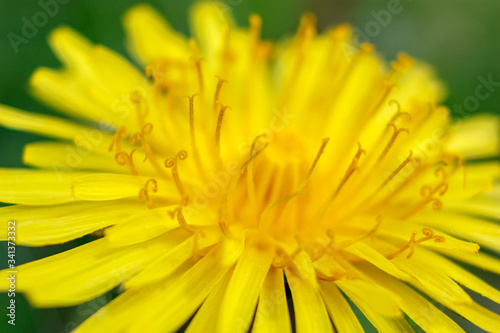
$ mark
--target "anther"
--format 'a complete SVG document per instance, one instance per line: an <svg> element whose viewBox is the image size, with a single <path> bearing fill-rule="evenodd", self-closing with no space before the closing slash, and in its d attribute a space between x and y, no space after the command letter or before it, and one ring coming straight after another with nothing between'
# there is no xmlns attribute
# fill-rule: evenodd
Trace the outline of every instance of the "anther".
<svg viewBox="0 0 500 333"><path fill-rule="evenodd" d="M149 185L152 184L151 192L152 191L156 193L158 190L158 184L156 180L154 179L149 179L146 183L144 187L140 189L139 194L139 200L145 200L146 204L149 209L153 209L157 207L156 206L153 202L149 194Z"/></svg>
<svg viewBox="0 0 500 333"><path fill-rule="evenodd" d="M120 139L125 139L127 136L127 131L125 126L122 126L118 128L113 136L111 144L109 148L109 152L112 152L114 147L116 147L116 152L118 153L122 152L121 151Z"/></svg>
<svg viewBox="0 0 500 333"><path fill-rule="evenodd" d="M391 122L395 123L396 120L402 116L405 116L409 122L410 121L412 120L412 116L410 113L402 111L401 105L400 105L399 101L393 99L389 101L389 105L395 104L396 105L397 111L394 115L391 120Z"/></svg>
<svg viewBox="0 0 500 333"><path fill-rule="evenodd" d="M395 141L399 134L399 133L404 132L408 134L409 134L409 130L405 128L399 129L397 127L394 123L390 123L387 125L393 127L394 131L392 136L389 142L386 146L381 154L378 159L378 163L382 161L385 156L386 156L390 149L393 145Z"/></svg>
<svg viewBox="0 0 500 333"><path fill-rule="evenodd" d="M221 105L217 122L215 134L215 145L216 151L218 155L220 165L222 165L222 159L220 153L220 141L221 129L224 116L225 112L227 109L231 109L229 106L225 106Z"/></svg>
<svg viewBox="0 0 500 333"><path fill-rule="evenodd" d="M134 163L133 158L134 153L138 150L143 150L141 147L132 149L131 153L129 154L123 151L120 152L115 155L115 160L121 165L129 165L131 172L135 175L139 175L139 173ZM145 162L146 161L148 157L146 153L143 162Z"/></svg>
<svg viewBox="0 0 500 333"><path fill-rule="evenodd" d="M316 166L324 151L326 147L329 142L330 138L324 138L322 141L322 143L314 161L311 167L310 168L308 173L304 181L304 183L308 183L307 182L311 176Z"/></svg>
<svg viewBox="0 0 500 333"><path fill-rule="evenodd" d="M360 158L362 154L366 154L366 150L362 149L361 144L357 142L358 146L358 150L355 155L345 174L341 179L339 184L335 190L324 204L319 213L317 220L318 222L322 220L326 214L328 210L337 197L344 186L357 168L358 163Z"/></svg>
<svg viewBox="0 0 500 333"><path fill-rule="evenodd" d="M222 79L218 76L215 76L218 80L214 97L214 109L216 109L216 107L219 102L220 95L222 87L223 84L229 82L226 80Z"/></svg>
<svg viewBox="0 0 500 333"><path fill-rule="evenodd" d="M164 164L167 168L171 168L172 172L172 176L173 178L178 191L181 196L181 198L185 198L185 193L179 177L178 168L177 163L179 159L181 160L185 160L188 156L186 151L182 150L177 153L173 158L169 158L165 160Z"/></svg>
<svg viewBox="0 0 500 333"><path fill-rule="evenodd" d="M180 226L185 230L191 233L195 233L195 229L187 223L182 212L182 206L179 206L174 212L174 213L170 215L176 215L177 220Z"/></svg>
<svg viewBox="0 0 500 333"><path fill-rule="evenodd" d="M390 260L395 258L408 249L411 249L406 259L410 259L413 255L415 251L415 245L421 244L423 242L431 240L435 240L433 241L439 243L445 242L445 238L443 236L439 235L429 228L426 227L422 229L423 237L419 239L416 239L417 231L414 231L411 236L410 241L400 245L398 249L392 253L384 256Z"/></svg>

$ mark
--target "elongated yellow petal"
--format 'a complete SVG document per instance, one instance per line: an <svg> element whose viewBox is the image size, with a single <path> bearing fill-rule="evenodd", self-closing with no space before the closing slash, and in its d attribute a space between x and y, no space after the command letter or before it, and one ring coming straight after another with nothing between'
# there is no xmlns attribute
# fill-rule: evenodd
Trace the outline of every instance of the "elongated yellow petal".
<svg viewBox="0 0 500 333"><path fill-rule="evenodd" d="M393 276L399 279L406 280L409 276L403 272L399 269L391 262L379 252L368 245L364 243L360 242L348 247L345 251L355 255L369 262L380 269Z"/></svg>
<svg viewBox="0 0 500 333"><path fill-rule="evenodd" d="M404 332L413 332L410 326L403 317L396 300L396 297L388 295L389 290L384 289L377 287L373 284L365 281L357 280L339 280L334 282L358 307L373 325L381 332L391 332L395 333Z"/></svg>
<svg viewBox="0 0 500 333"><path fill-rule="evenodd" d="M398 294L398 302L405 313L426 332L434 333L449 332L463 332L459 325L454 322L447 316L435 307L434 305L405 284L375 269L366 266L366 273L380 285Z"/></svg>
<svg viewBox="0 0 500 333"><path fill-rule="evenodd" d="M429 265L424 255L422 255L423 251L418 251L418 248L409 260L406 256L402 255L392 259L393 263L402 270L412 276L416 280L410 280L409 282L421 289L423 288L439 301L447 301L457 303L468 304L472 302L471 298L466 294L464 290L457 285L452 279L448 277L444 271L438 270L433 266Z"/></svg>
<svg viewBox="0 0 500 333"><path fill-rule="evenodd" d="M98 201L102 201L118 199L129 197L138 196L140 190L148 180L148 178L117 174L91 174L74 178L72 185L72 193L74 197L80 200Z"/></svg>
<svg viewBox="0 0 500 333"><path fill-rule="evenodd" d="M139 243L151 239L171 230L179 227L179 223L173 217L169 216L168 211L176 208L176 206L172 206L168 207L163 207L140 212L128 217L120 224L106 230L105 232L106 238L112 246L124 246Z"/></svg>
<svg viewBox="0 0 500 333"><path fill-rule="evenodd" d="M35 167L62 171L76 169L115 173L127 173L129 170L119 165L111 154L106 155L93 152L96 147L91 145L84 150L74 144L47 142L38 142L24 146L23 163L27 165Z"/></svg>
<svg viewBox="0 0 500 333"><path fill-rule="evenodd" d="M500 259L482 252L476 253L478 254L468 255L458 254L455 252L447 250L441 250L440 248L439 252L445 255L454 259L468 264L500 275Z"/></svg>
<svg viewBox="0 0 500 333"><path fill-rule="evenodd" d="M217 332L217 322L215 319L220 315L220 307L223 301L231 276L231 274L227 274L226 276L214 289L203 303L201 307L197 312L193 319L189 324L186 333L211 332ZM239 331L245 331L243 328Z"/></svg>
<svg viewBox="0 0 500 333"><path fill-rule="evenodd" d="M127 290L114 299L108 304L95 313L72 332L77 333L117 333L130 330L130 318L138 318L146 314L146 309L136 306L142 302L152 293L156 292L157 284L140 289L135 289ZM192 263L181 266L172 276L161 282L164 285L171 285L191 267Z"/></svg>
<svg viewBox="0 0 500 333"><path fill-rule="evenodd" d="M143 316L135 321L130 328L131 331L139 331L144 327L148 326L148 331L152 333L169 332L176 331L192 315L213 289L226 274L240 256L244 245L244 241L241 237L236 239L226 239L198 262L174 283L164 286L157 286L155 293L144 299L144 306L147 313Z"/></svg>
<svg viewBox="0 0 500 333"><path fill-rule="evenodd" d="M26 293L31 302L37 306L47 307L76 305L90 300L113 288L121 282L138 272L156 257L156 253L170 249L184 237L181 233L175 232L150 242L129 247L116 249L110 248L105 239L101 239L62 253L17 267L17 289ZM7 274L5 270L0 274L3 278ZM8 286L2 285L3 291Z"/></svg>
<svg viewBox="0 0 500 333"><path fill-rule="evenodd" d="M432 240L421 242L418 246L429 248L439 248L472 254L476 253L479 249L479 245L469 241L464 241L454 237L446 233L449 229L453 230L457 225L454 225L442 231L432 229L436 236L442 236L445 241L436 241ZM381 228L380 234L394 237L402 242L408 241L414 232L416 232L416 239L424 236L423 232L424 228L433 227L436 225L432 224L422 224L413 223L408 221L397 225L392 225L386 228ZM442 224L448 225L450 220L446 220L438 216ZM427 220L419 218L418 220L423 223L427 223ZM436 216L432 217L437 220Z"/></svg>
<svg viewBox="0 0 500 333"><path fill-rule="evenodd" d="M83 88L80 82L76 81L73 74L54 70L46 68L38 68L32 75L30 79L30 84L32 92L38 99L51 106L67 114L80 118L99 121L108 119L103 119L107 111L106 107L91 99L88 93ZM116 122L116 117L113 121Z"/></svg>
<svg viewBox="0 0 500 333"><path fill-rule="evenodd" d="M129 280L124 283L124 288L128 289L140 287L154 282L164 278L170 275L184 263L194 256L198 255L197 251L205 250L216 243L219 235L214 232L206 232L202 234L196 234L187 239L166 253L158 257L151 265Z"/></svg>
<svg viewBox="0 0 500 333"><path fill-rule="evenodd" d="M85 172L68 172L56 173L48 171L43 171L23 169L0 169L0 201L3 202L16 204L37 205L57 204L75 201L76 200L71 190L74 179L89 174Z"/></svg>
<svg viewBox="0 0 500 333"><path fill-rule="evenodd" d="M492 300L497 303L500 303L500 291L494 288L480 279L478 277L443 257L430 251L422 251L421 256L427 262L436 269L439 269L445 272L449 277L470 289Z"/></svg>
<svg viewBox="0 0 500 333"><path fill-rule="evenodd" d="M25 131L40 135L61 139L72 140L86 131L90 130L90 129L72 122L51 116L27 112L3 105L0 105L0 123L1 125L12 129Z"/></svg>
<svg viewBox="0 0 500 333"><path fill-rule="evenodd" d="M191 30L198 40L202 49L205 50L210 62L215 57L222 47L225 35L228 28L232 25L230 16L228 14L225 10L224 4L211 3L207 2L202 2L193 6L190 19L191 26Z"/></svg>
<svg viewBox="0 0 500 333"><path fill-rule="evenodd" d="M479 116L471 117L462 120L456 124L450 134L450 137L446 145L449 150L462 153L465 157L470 159L475 158L481 158L494 156L498 155L500 148L499 144L500 140L499 134L500 132L500 120L498 117L491 115L481 115Z"/></svg>
<svg viewBox="0 0 500 333"><path fill-rule="evenodd" d="M254 315L254 311L257 303L258 295L270 266L274 255L274 249L263 241L257 240L254 242L248 242L246 247L238 261L235 269L233 273L221 306L218 321L218 331L227 332L245 331L249 328Z"/></svg>
<svg viewBox="0 0 500 333"><path fill-rule="evenodd" d="M433 214L426 214L418 217L418 221L425 221L426 225L437 228L444 231L462 238L470 242L476 242L481 245L489 248L498 252L500 252L500 245L497 238L500 236L500 226L496 224L477 217L461 215L463 214L442 212L441 214L437 216ZM454 221L451 225L449 221Z"/></svg>
<svg viewBox="0 0 500 333"><path fill-rule="evenodd" d="M476 303L473 303L466 305L451 303L444 303L444 305L484 330L488 332L500 332L500 316L496 313L489 310Z"/></svg>
<svg viewBox="0 0 500 333"><path fill-rule="evenodd" d="M315 274L313 265L308 255L303 251L296 256L294 269L290 268L285 268L286 276L292 295L295 314L295 326L298 333L313 332L333 332L333 328L322 298L319 289Z"/></svg>
<svg viewBox="0 0 500 333"><path fill-rule="evenodd" d="M34 207L29 208L23 205L19 205L0 208L0 219L5 226L0 229L0 240L7 240L7 221L15 221L17 233L16 244L20 245L41 246L62 243L78 238L92 232L124 221L131 213L146 209L143 204L136 200L131 201L127 200L118 200L120 201L100 202L84 202L52 206ZM83 210L87 214L81 214Z"/></svg>
<svg viewBox="0 0 500 333"><path fill-rule="evenodd" d="M285 290L283 270L272 267L268 272L260 293L258 306L252 332L257 333L271 333L276 332L291 333L292 331L290 317Z"/></svg>
<svg viewBox="0 0 500 333"><path fill-rule="evenodd" d="M190 56L190 51L186 39L182 36L171 29L168 24L157 12L147 5L138 5L128 11L124 18L124 26L128 34L129 40L128 40L131 50L141 63L146 64L163 59L188 61Z"/></svg>
<svg viewBox="0 0 500 333"><path fill-rule="evenodd" d="M335 281L335 284L352 300L357 304L357 299L362 299L371 300L371 305L365 304L365 307L370 306L372 311L380 316L387 317L397 317L401 315L400 307L397 302L397 297L389 290L382 288L371 282L358 279L354 280L343 279Z"/></svg>
<svg viewBox="0 0 500 333"><path fill-rule="evenodd" d="M352 309L344 297L333 282L319 281L321 295L322 295L337 332L341 333L364 332L362 327Z"/></svg>

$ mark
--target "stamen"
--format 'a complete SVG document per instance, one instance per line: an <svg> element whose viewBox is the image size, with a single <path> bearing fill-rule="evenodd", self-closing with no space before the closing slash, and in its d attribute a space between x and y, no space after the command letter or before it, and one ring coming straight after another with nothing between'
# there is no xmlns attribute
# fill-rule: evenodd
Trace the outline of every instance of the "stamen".
<svg viewBox="0 0 500 333"><path fill-rule="evenodd" d="M412 116L411 114L407 112L401 111L402 109L400 104L396 99L395 101L394 99L389 101L389 105L394 104L396 105L397 111L393 117L392 116L391 122L394 123L399 117L404 116L406 117L408 121L410 121L412 120Z"/></svg>
<svg viewBox="0 0 500 333"><path fill-rule="evenodd" d="M379 157L377 161L377 163L380 163L387 154L394 143L399 134L399 133L404 132L408 134L409 134L409 130L405 128L399 129L397 127L394 123L390 123L387 125L393 127L394 131L392 136L389 142L386 146L383 151Z"/></svg>
<svg viewBox="0 0 500 333"><path fill-rule="evenodd" d="M194 60L198 78L199 86L199 92L203 94L204 88L204 84L203 73L201 65L202 60L204 59L199 58L199 49L195 39L191 38L189 41L189 43L191 47L193 55L193 60Z"/></svg>
<svg viewBox="0 0 500 333"><path fill-rule="evenodd" d="M361 143L357 142L358 146L358 150L354 157L345 174L341 179L339 184L334 192L330 196L328 200L324 203L322 208L318 214L317 223L318 223L322 220L344 186L349 179L357 168L357 165L362 154L366 154L365 150L361 148Z"/></svg>
<svg viewBox="0 0 500 333"><path fill-rule="evenodd" d="M113 136L111 144L109 148L109 152L112 152L114 147L116 147L116 152L118 153L122 152L121 151L120 139L125 139L127 136L127 131L125 126L122 126L118 128Z"/></svg>
<svg viewBox="0 0 500 333"><path fill-rule="evenodd" d="M217 154L218 154L219 164L222 165L222 158L220 152L220 142L221 128L225 112L227 109L231 109L229 106L225 106L221 105L218 118L215 134L215 146Z"/></svg>
<svg viewBox="0 0 500 333"><path fill-rule="evenodd" d="M372 197L374 197L376 193L377 193L385 187L396 175L412 160L413 153L414 152L410 150L409 156L389 175L374 193L373 195L372 193Z"/></svg>
<svg viewBox="0 0 500 333"><path fill-rule="evenodd" d="M277 249L278 252L282 253L285 258L284 258L282 262L277 262L273 260L272 266L276 268L284 268L290 265L294 261L296 257L303 249L302 245L299 241L297 247L292 254L288 255L284 249L280 248ZM298 237L296 234L296 238L298 239Z"/></svg>
<svg viewBox="0 0 500 333"><path fill-rule="evenodd" d="M123 151L120 152L115 155L115 160L121 165L129 165L130 169L132 173L133 174L137 176L139 175L139 173L134 163L133 158L135 151L144 149L140 148L141 147L132 149L131 153L129 154ZM148 157L146 153L145 155L145 159L142 161L144 162L146 161Z"/></svg>
<svg viewBox="0 0 500 333"><path fill-rule="evenodd" d="M415 245L421 244L421 243L426 241L433 240L439 243L445 242L445 238L443 236L439 235L429 228L426 227L421 230L425 237L419 238L421 239L416 239L417 231L415 231L412 233L410 241L400 245L398 249L392 253L384 256L390 260L395 258L408 249L411 249L406 259L410 259L413 255L415 251Z"/></svg>
<svg viewBox="0 0 500 333"><path fill-rule="evenodd" d="M182 228L188 232L193 233L197 232L196 231L193 227L188 224L185 219L182 212L182 205L178 206L173 212L169 212L172 217L176 216L178 222L181 227Z"/></svg>
<svg viewBox="0 0 500 333"><path fill-rule="evenodd" d="M196 141L195 133L194 120L194 98L199 95L195 94L191 96L188 96L189 102L189 109L190 129L191 145L194 155L195 162L197 166L198 170L202 176L203 178L205 175L204 169L202 165L200 156Z"/></svg>
<svg viewBox="0 0 500 333"><path fill-rule="evenodd" d="M305 187L306 187L311 176L330 139L325 137L322 142L322 143L315 159L308 173L305 178L299 186L297 190L293 193L279 199L273 203L267 206L265 210L262 212L259 223L260 226L267 217L271 210L279 205L284 203L299 195L303 192ZM253 151L253 144L252 149ZM255 139L254 142L255 145Z"/></svg>
<svg viewBox="0 0 500 333"><path fill-rule="evenodd" d="M146 183L144 187L139 191L139 200L145 200L146 204L149 209L153 209L157 207L156 206L151 199L148 188L149 184L153 184L153 186L151 190L156 193L158 190L158 184L156 180L154 179L149 179Z"/></svg>
<svg viewBox="0 0 500 333"><path fill-rule="evenodd" d="M168 168L171 168L172 172L172 176L173 178L178 191L181 196L182 200L184 200L186 196L185 192L179 177L178 168L178 162L177 164L178 159L182 160L186 159L188 155L186 151L182 150L180 150L173 158L169 158L165 161L164 165Z"/></svg>
<svg viewBox="0 0 500 333"><path fill-rule="evenodd" d="M222 79L218 76L214 76L218 79L218 81L214 97L214 101L213 106L214 106L214 110L216 109L218 102L219 104L219 99L222 87L223 84L229 82L226 80Z"/></svg>
<svg viewBox="0 0 500 333"><path fill-rule="evenodd" d="M329 142L330 138L324 138L322 141L322 143L314 161L306 177L303 182L304 184L307 183L313 172L318 162L324 151L324 150Z"/></svg>
<svg viewBox="0 0 500 333"><path fill-rule="evenodd" d="M255 192L255 186L253 174L253 160L249 163L249 167L247 169L247 189L248 197L249 197L251 201L251 205L254 205L256 201ZM254 139L249 153L250 157L254 154L255 149L259 139L268 136L265 134L261 134Z"/></svg>
<svg viewBox="0 0 500 333"><path fill-rule="evenodd" d="M148 116L149 112L148 104L146 103L145 102L144 98L139 91L140 90L133 90L130 97L133 103L136 104L138 121L141 126L141 127L145 125L145 120Z"/></svg>

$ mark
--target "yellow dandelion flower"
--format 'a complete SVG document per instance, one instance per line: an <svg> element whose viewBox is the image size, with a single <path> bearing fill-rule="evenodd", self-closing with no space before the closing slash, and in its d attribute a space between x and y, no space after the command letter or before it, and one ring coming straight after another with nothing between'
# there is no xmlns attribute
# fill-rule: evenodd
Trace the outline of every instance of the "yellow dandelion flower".
<svg viewBox="0 0 500 333"><path fill-rule="evenodd" d="M0 105L0 123L6 127L33 132L60 140L28 144L22 160L36 169L0 170L0 201L15 204L1 209L1 240L10 240L6 221L16 222L15 242L20 245L39 246L63 243L102 229L102 238L62 253L16 267L15 285L35 307L72 306L91 300L119 285L123 293L79 326L74 332L174 332L189 321L188 332L292 332L363 332L350 304L354 304L380 332L413 332L407 317L427 332L459 332L463 330L438 308L440 304L489 332L500 332L500 316L477 304L461 285L500 304L500 292L458 264L462 262L500 275L500 260L478 251L480 246L499 253L500 227L493 221L500 216L500 168L498 162L466 163L466 159L498 156L498 118L483 115L452 125L447 108L438 105L444 91L430 68L403 54L388 66L367 43L352 53L352 30L347 24L317 35L313 16L305 15L294 38L278 44L260 40L261 18L250 16L250 29L240 29L211 3L201 3L192 8L192 40L177 33L150 7L143 5L131 9L124 18L130 50L144 69L144 73L104 46L96 46L68 27L53 31L48 42L64 65L62 69L39 68L29 82L36 96L76 121L34 114ZM0 272L1 290L9 290L10 268Z"/></svg>

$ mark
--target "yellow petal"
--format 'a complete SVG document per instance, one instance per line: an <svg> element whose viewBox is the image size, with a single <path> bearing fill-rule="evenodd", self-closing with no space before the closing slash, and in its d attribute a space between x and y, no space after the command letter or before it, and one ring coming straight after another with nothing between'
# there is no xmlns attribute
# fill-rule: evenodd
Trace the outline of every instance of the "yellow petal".
<svg viewBox="0 0 500 333"><path fill-rule="evenodd" d="M335 326L336 331L340 333L364 332L362 327L352 309L344 297L333 282L319 281L321 295L322 295L327 308Z"/></svg>
<svg viewBox="0 0 500 333"><path fill-rule="evenodd" d="M397 317L401 315L401 311L397 302L397 297L389 290L382 288L375 284L368 281L364 281L359 279L352 280L342 279L340 280L336 280L335 283L352 301L358 304L360 299L370 300L370 302L364 301L363 308L371 307L372 312L385 317Z"/></svg>
<svg viewBox="0 0 500 333"><path fill-rule="evenodd" d="M399 279L406 280L409 276L396 267L395 265L379 252L363 242L359 242L351 246L344 250L345 251L355 255L369 262L380 269L393 276Z"/></svg>
<svg viewBox="0 0 500 333"><path fill-rule="evenodd" d="M409 282L418 288L430 294L432 297L441 302L447 301L457 303L470 304L472 301L465 291L456 284L451 278L447 276L445 272L434 266L429 263L423 254L424 250L422 249L416 249L411 258L408 259L404 254L392 259L392 262L398 267L413 277Z"/></svg>
<svg viewBox="0 0 500 333"><path fill-rule="evenodd" d="M74 197L80 200L97 201L103 201L138 196L141 189L148 180L148 178L130 175L114 174L91 174L74 178L72 185L72 192Z"/></svg>
<svg viewBox="0 0 500 333"><path fill-rule="evenodd" d="M109 247L105 239L100 239L65 252L17 267L17 287L19 291L25 292L31 303L37 306L50 307L76 305L90 300L113 288L120 283L136 273L151 262L158 252L166 251L171 248L182 239L183 235L175 232L152 241L134 246L115 249ZM0 274L4 278L7 272L3 270ZM6 285L1 285L2 289L6 290Z"/></svg>
<svg viewBox="0 0 500 333"><path fill-rule="evenodd" d="M176 208L176 206L166 206L168 207L163 207L139 212L127 218L119 225L113 226L105 231L106 238L112 246L124 246L139 243L151 239L171 230L179 227L178 221L169 215L168 211Z"/></svg>
<svg viewBox="0 0 500 333"><path fill-rule="evenodd" d="M138 318L147 313L145 309L137 306L139 304L152 293L156 292L157 284L139 289L131 289L125 291L86 320L73 331L73 333L109 333L114 332L118 333L130 330L130 318ZM192 265L185 264L181 267L171 276L166 280L162 281L162 285L171 285L177 281L179 277L187 271Z"/></svg>
<svg viewBox="0 0 500 333"><path fill-rule="evenodd" d="M446 145L447 149L453 152L458 152L468 159L498 156L500 149L499 140L500 142L500 118L492 115L480 115L464 119L455 124L450 132L450 137Z"/></svg>
<svg viewBox="0 0 500 333"><path fill-rule="evenodd" d="M46 68L38 68L32 75L30 79L30 85L32 93L36 98L56 109L72 116L85 119L101 121L107 113L108 109L94 100L90 98L89 94L83 88L81 82L75 80L74 74L65 72L57 71ZM118 123L114 117L113 123Z"/></svg>
<svg viewBox="0 0 500 333"><path fill-rule="evenodd" d="M144 204L136 200L130 201L122 201L98 202L83 202L53 206L33 207L27 207L23 205L19 205L0 208L0 219L5 226L0 229L0 240L7 240L7 221L15 221L17 233L16 244L20 245L37 246L41 246L62 243L81 237L92 232L109 226L110 225L121 223L125 218L138 211L146 209Z"/></svg>
<svg viewBox="0 0 500 333"><path fill-rule="evenodd" d="M399 295L398 301L403 311L421 328L426 332L432 333L463 332L459 325L452 320L438 309L434 305L405 284L376 269L367 267L366 273L380 285L394 292Z"/></svg>
<svg viewBox="0 0 500 333"><path fill-rule="evenodd" d="M422 229L429 227L436 227L437 224L428 222L430 221L426 218L422 218L420 216L410 219L413 221L422 221L422 224L418 224L413 222L407 221L396 225L392 224L379 230L381 234L393 237L403 242L408 242L415 231L417 233L416 238L424 237ZM426 248L446 249L471 254L476 253L479 249L479 245L469 241L464 241L456 238L442 231L431 229L435 234L435 235L444 237L444 242L437 242L433 240L424 241L418 245ZM439 225L446 225L447 229L439 228L440 229L447 232L449 230L458 230L462 231L455 222L455 220L447 219L439 213L434 212L433 217L429 217L434 221L439 221ZM452 225L450 225L450 221L454 221Z"/></svg>
<svg viewBox="0 0 500 333"><path fill-rule="evenodd" d="M132 331L141 331L144 327L148 327L148 332L171 332L175 331L183 325L196 310L212 290L227 273L237 260L241 254L244 244L244 238L231 239L227 238L223 242L216 247L179 278L175 283L166 285L157 284L155 292L144 299L142 303L147 313L133 322L129 329Z"/></svg>
<svg viewBox="0 0 500 333"><path fill-rule="evenodd" d="M217 326L217 321L214 319L219 316L220 310L220 306L226 293L227 288L232 274L227 274L225 278L218 284L203 303L186 330L186 333L211 332L216 332ZM241 332L246 331L242 329Z"/></svg>
<svg viewBox="0 0 500 333"><path fill-rule="evenodd" d="M124 18L124 26L128 36L129 46L132 52L143 65L162 59L188 61L191 54L186 39L182 36L170 28L166 21L152 8L148 5L141 4L134 7L127 12Z"/></svg>
<svg viewBox="0 0 500 333"><path fill-rule="evenodd" d="M396 298L388 295L389 290L377 287L373 284L366 281L356 280L339 280L334 282L356 305L373 325L381 332L392 332L396 333L405 332L413 332L413 331L402 315L399 306L396 302Z"/></svg>
<svg viewBox="0 0 500 333"><path fill-rule="evenodd" d="M161 255L151 263L151 265L129 280L124 283L124 289L135 288L150 284L169 276L175 272L186 261L194 256L198 255L197 251L205 250L215 244L218 240L218 235L214 232L205 232L202 234L196 234L187 239L166 253Z"/></svg>
<svg viewBox="0 0 500 333"><path fill-rule="evenodd" d="M24 169L0 169L0 202L31 205L42 205L57 204L75 201L74 196L71 191L71 187L73 183L74 179L89 174L82 172L65 172L61 173Z"/></svg>
<svg viewBox="0 0 500 333"><path fill-rule="evenodd" d="M254 315L259 293L274 256L274 250L269 244L263 243L257 243L261 240L247 241L247 245L238 261L220 308L220 313L218 321L218 331L225 332L247 331L250 325Z"/></svg>
<svg viewBox="0 0 500 333"><path fill-rule="evenodd" d="M69 121L46 115L32 113L20 110L4 105L0 105L0 125L9 128L29 132L40 135L61 139L72 140L86 131L91 130L88 128Z"/></svg>
<svg viewBox="0 0 500 333"><path fill-rule="evenodd" d="M456 253L455 251L445 250L440 249L439 252L445 254L445 255L454 259L468 264L500 275L500 260L497 258L480 251L478 253L469 255L465 255L461 253Z"/></svg>
<svg viewBox="0 0 500 333"><path fill-rule="evenodd" d="M41 168L57 170L66 170L70 171L71 169L88 170L115 173L125 173L130 171L116 162L112 154L105 155L94 152L97 147L90 145L84 148L77 147L76 145L66 143L44 142L36 142L25 146L23 154L23 163L30 166Z"/></svg>
<svg viewBox="0 0 500 333"><path fill-rule="evenodd" d="M92 44L85 38L74 30L66 26L62 26L52 31L49 37L49 43L53 51L64 64L70 68L81 69L86 66L86 54L91 51Z"/></svg>
<svg viewBox="0 0 500 333"><path fill-rule="evenodd" d="M483 281L473 274L464 269L443 257L430 251L422 251L421 255L423 259L436 269L443 270L449 277L468 288L492 300L497 303L500 303L500 291L499 291Z"/></svg>
<svg viewBox="0 0 500 333"><path fill-rule="evenodd" d="M209 61L212 61L223 46L224 39L227 33L227 29L232 26L231 19L227 12L224 10L225 6L214 3L206 2L201 2L194 5L191 9L190 21L191 25L191 30L200 43L200 48L205 51Z"/></svg>
<svg viewBox="0 0 500 333"><path fill-rule="evenodd" d="M489 310L474 302L473 303L466 305L450 303L445 303L443 304L461 316L473 323L484 330L488 332L500 332L500 316L497 314Z"/></svg>
<svg viewBox="0 0 500 333"><path fill-rule="evenodd" d="M322 298L320 294L318 285L314 271L314 268L309 256L303 251L296 256L294 268L285 268L287 280L292 293L295 316L295 326L298 333L313 332L333 332L333 328Z"/></svg>
<svg viewBox="0 0 500 333"><path fill-rule="evenodd" d="M283 272L281 269L271 268L268 272L260 293L258 306L252 332L257 333L270 333L277 332L290 333L292 332L291 323L287 300L285 289Z"/></svg>
<svg viewBox="0 0 500 333"><path fill-rule="evenodd" d="M465 215L457 213L445 212L444 211L437 214L424 214L414 218L416 220L421 221L430 227L434 227L464 239L470 243L475 242L498 252L500 252L500 244L498 241L498 237L500 237L500 227L498 224L490 222L480 218Z"/></svg>

